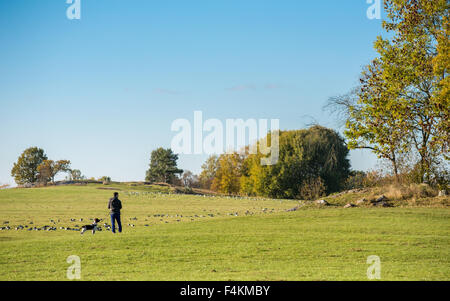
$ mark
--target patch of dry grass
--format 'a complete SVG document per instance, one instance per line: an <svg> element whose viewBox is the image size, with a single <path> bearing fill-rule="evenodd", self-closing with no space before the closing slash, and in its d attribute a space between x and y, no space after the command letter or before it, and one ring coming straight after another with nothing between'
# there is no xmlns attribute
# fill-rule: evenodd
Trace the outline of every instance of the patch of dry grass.
<svg viewBox="0 0 450 301"><path fill-rule="evenodd" d="M366 199L365 204L358 204L358 206L371 206L371 202L383 195L388 198L390 204L394 206L405 207L409 206L440 207L445 207L449 206L450 196L438 196L439 192L438 190L426 184L411 184L407 185L401 184L391 184L377 187L362 189L357 189L332 195L325 198L331 205L339 206L343 206L349 203L354 204L359 200Z"/></svg>

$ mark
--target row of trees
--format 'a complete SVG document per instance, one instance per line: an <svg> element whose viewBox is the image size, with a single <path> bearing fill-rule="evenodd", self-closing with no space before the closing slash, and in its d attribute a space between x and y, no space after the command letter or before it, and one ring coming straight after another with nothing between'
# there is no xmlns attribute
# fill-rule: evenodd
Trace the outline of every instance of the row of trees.
<svg viewBox="0 0 450 301"><path fill-rule="evenodd" d="M289 198L312 199L327 193L338 191L342 188L350 172L350 165L347 158L348 149L344 141L336 131L319 126L314 126L305 130L281 131L279 137L279 159L276 164L268 166L260 165L261 154L249 154L245 151L223 154L219 156L211 156L203 165L199 180L202 186L222 193L272 197L277 198ZM270 133L266 139L270 140Z"/></svg>
<svg viewBox="0 0 450 301"><path fill-rule="evenodd" d="M12 177L14 177L15 181L18 185L33 184L46 184L49 182L55 182L56 175L62 172L65 172L69 174L69 178L75 180L80 180L84 178L79 170L70 168L71 162L68 160L57 160L59 161L49 160L43 149L36 147L30 147L21 154L16 163L14 163L11 173Z"/></svg>
<svg viewBox="0 0 450 301"><path fill-rule="evenodd" d="M362 70L359 86L346 95L331 98L327 107L341 114L346 126L345 134L350 149L370 149L381 158L391 162L392 172L398 181L400 174L406 170L418 182L437 184L443 181L448 184L448 165L449 155L448 150L450 139L450 109L449 100L450 82L448 75L450 65L449 48L449 36L450 32L448 0L384 0L387 20L383 22L383 27L389 34L389 38L378 37L373 46L379 55Z"/></svg>
<svg viewBox="0 0 450 301"><path fill-rule="evenodd" d="M49 160L43 149L36 147L30 147L24 151L13 166L11 173L18 185L35 184L46 184L50 182L54 183L57 175L62 172L67 172L67 180L75 181L87 179L82 174L80 170L70 168L71 162L68 160ZM194 186L198 182L195 175L188 171L183 173L183 170L177 168L177 163L178 155L174 154L171 149L159 148L152 153L150 168L147 173L146 180L152 182L160 182L176 184L183 182L184 186L190 187ZM105 176L98 179L92 178L90 180L100 181L106 184L111 183L111 177ZM183 174L182 178L176 176Z"/></svg>
<svg viewBox="0 0 450 301"><path fill-rule="evenodd" d="M260 196L279 198L313 199L343 189L350 174L350 165L347 157L349 150L343 138L335 131L317 125L305 130L282 131L279 135L279 159L276 164L266 166L261 164L262 153L251 154L248 146L240 152L226 153L219 156L215 155L208 158L202 166L202 172L198 177L189 171L183 171L177 167L178 155L173 153L171 149L158 148L151 153L150 165L146 175L146 182L160 182L184 186L188 188L199 187L226 194ZM265 139L258 142L255 149L259 149L259 144L263 142L271 143L271 134L269 133Z"/></svg>

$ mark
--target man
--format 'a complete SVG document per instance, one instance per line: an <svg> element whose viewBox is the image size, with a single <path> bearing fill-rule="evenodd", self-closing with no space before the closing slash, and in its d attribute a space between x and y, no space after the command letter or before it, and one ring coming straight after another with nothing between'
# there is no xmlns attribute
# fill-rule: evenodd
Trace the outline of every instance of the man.
<svg viewBox="0 0 450 301"><path fill-rule="evenodd" d="M122 205L120 200L118 199L119 193L115 191L114 196L114 197L110 199L108 205L108 209L110 209L111 222L112 226L112 233L115 233L115 221L117 221L119 234L120 233L122 232L122 227L120 217L120 210L122 209Z"/></svg>

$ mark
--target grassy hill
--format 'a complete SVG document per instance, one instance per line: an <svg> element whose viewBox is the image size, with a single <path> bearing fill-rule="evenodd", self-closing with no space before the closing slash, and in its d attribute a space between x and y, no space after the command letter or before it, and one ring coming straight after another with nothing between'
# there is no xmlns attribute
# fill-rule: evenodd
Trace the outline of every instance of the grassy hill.
<svg viewBox="0 0 450 301"><path fill-rule="evenodd" d="M450 212L445 202L436 208L419 206L386 208L370 207L344 209L341 205L351 199L360 198L359 194L334 196L336 206L322 207L311 205L300 207L297 211L287 212L287 210L305 203L299 201L174 194L170 193L170 188L157 186L115 183L109 186L95 184L59 186L41 188L0 190L0 227L11 227L0 231L0 280L66 280L67 257L74 254L81 258L82 280L367 280L367 256L374 255L381 257L381 280L450 280ZM113 191L118 191L123 204L122 220L125 232L114 235L105 229L93 235L88 232L83 235L76 231L61 230L60 227L77 228L92 221L88 220L95 217L104 219L102 223L110 223L106 205ZM40 228L45 225L56 227L56 231L26 230L35 227ZM20 225L28 227L21 230L13 230ZM331 204L334 198L326 198Z"/></svg>

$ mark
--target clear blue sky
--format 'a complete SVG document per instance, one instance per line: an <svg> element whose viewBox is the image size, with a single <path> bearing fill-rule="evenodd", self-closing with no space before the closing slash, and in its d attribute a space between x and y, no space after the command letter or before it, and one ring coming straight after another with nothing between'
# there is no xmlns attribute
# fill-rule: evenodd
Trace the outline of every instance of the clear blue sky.
<svg viewBox="0 0 450 301"><path fill-rule="evenodd" d="M193 119L193 110L201 110L206 118L280 118L280 129L298 129L315 120L322 125L338 129L335 119L321 110L328 97L346 92L356 85L361 68L375 56L372 46L376 36L382 33L381 20L368 20L366 0L323 1L278 0L177 0L166 1L146 0L81 0L81 20L66 19L66 0L0 0L0 183L13 183L10 173L13 164L24 149L31 146L43 147L50 159L68 159L88 177L110 176L115 180L143 180L149 162L150 152L159 146L169 147L174 134L170 129L172 121L178 118ZM375 157L368 152L351 152L352 168L366 170L375 167ZM205 155L181 155L179 167L198 172Z"/></svg>

